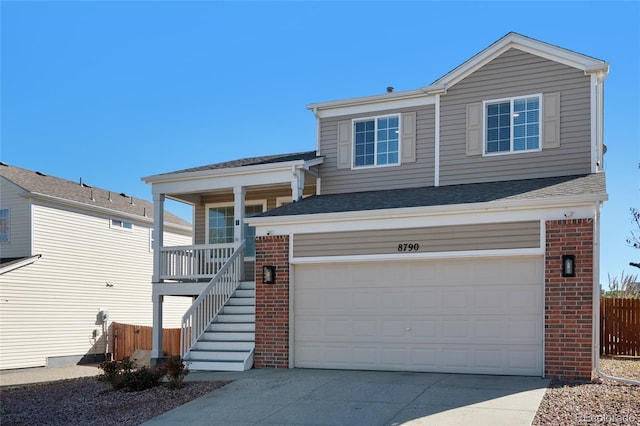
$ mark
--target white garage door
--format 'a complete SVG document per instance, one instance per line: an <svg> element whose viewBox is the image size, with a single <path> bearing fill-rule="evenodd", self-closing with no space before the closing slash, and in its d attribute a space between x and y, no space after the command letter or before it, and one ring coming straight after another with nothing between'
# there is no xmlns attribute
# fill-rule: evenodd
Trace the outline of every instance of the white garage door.
<svg viewBox="0 0 640 426"><path fill-rule="evenodd" d="M326 368L525 375L541 376L543 353L543 258L515 258L439 260L435 261L396 261L314 264L294 265L294 366L302 368Z"/></svg>

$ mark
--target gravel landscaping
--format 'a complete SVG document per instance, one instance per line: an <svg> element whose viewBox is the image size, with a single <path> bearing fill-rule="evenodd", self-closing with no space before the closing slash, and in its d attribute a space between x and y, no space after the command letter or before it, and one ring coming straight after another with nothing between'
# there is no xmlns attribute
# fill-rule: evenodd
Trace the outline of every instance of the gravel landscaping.
<svg viewBox="0 0 640 426"><path fill-rule="evenodd" d="M47 384L33 385L1 390L0 422L3 426L52 425L78 426L83 425L108 425L129 426L138 425L161 414L226 385L229 381L187 382L184 388L177 390L170 390L163 385L139 392L112 391L109 384L100 382L92 377L86 377Z"/></svg>
<svg viewBox="0 0 640 426"><path fill-rule="evenodd" d="M580 382L572 382L553 380L546 391L532 424L537 425L640 425L640 386L627 384L604 379L602 383ZM640 359L618 358L603 358L601 362L601 371L611 376L640 381Z"/></svg>
<svg viewBox="0 0 640 426"><path fill-rule="evenodd" d="M136 392L113 391L108 384L100 382L92 377L61 381L55 383L6 388L1 391L0 423L4 426L16 425L137 425L196 398L226 385L229 381L187 382L183 389L170 390L163 385L148 390ZM553 381L544 396L534 420L533 425L589 425L593 424L634 425L640 424L640 386L624 384L607 380L599 383ZM640 359L604 359L600 369L609 375L640 380Z"/></svg>

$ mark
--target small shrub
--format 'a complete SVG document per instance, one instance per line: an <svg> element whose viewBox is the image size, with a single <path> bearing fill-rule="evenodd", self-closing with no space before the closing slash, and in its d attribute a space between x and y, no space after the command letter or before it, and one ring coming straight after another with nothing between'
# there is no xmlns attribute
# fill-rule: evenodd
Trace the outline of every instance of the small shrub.
<svg viewBox="0 0 640 426"><path fill-rule="evenodd" d="M98 365L104 373L98 376L98 380L110 384L113 390L138 391L148 389L157 386L165 373L160 369L153 369L145 367L136 370L134 361L127 357L120 361L106 361Z"/></svg>
<svg viewBox="0 0 640 426"><path fill-rule="evenodd" d="M164 373L159 369L144 367L140 368L140 369L127 372L123 374L123 389L130 392L145 390L159 385L160 382L164 375Z"/></svg>
<svg viewBox="0 0 640 426"><path fill-rule="evenodd" d="M185 366L184 361L178 356L173 356L168 359L166 363L162 368L163 373L167 376L168 380L168 388L172 390L177 389L181 389L184 385L184 380L185 376L190 372Z"/></svg>

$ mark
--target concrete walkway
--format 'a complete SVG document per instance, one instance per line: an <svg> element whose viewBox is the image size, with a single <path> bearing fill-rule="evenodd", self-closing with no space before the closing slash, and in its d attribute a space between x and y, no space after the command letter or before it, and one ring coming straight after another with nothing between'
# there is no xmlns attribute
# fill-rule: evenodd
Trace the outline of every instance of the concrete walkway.
<svg viewBox="0 0 640 426"><path fill-rule="evenodd" d="M79 365L55 367L42 367L0 371L0 387L6 387L30 384L50 382L83 377L96 376L101 373L96 364L87 364L85 365Z"/></svg>
<svg viewBox="0 0 640 426"><path fill-rule="evenodd" d="M190 381L232 379L233 383L155 418L143 425L150 426L186 424L192 425L465 425L530 425L534 417L549 381L541 378L423 373L379 372L323 370L290 370L258 369L240 373L220 373L192 372L187 377Z"/></svg>

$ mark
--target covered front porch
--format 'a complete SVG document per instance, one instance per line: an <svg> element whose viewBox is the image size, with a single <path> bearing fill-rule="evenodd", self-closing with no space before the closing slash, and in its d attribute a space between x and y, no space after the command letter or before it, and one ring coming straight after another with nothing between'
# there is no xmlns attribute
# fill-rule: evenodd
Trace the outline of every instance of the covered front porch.
<svg viewBox="0 0 640 426"><path fill-rule="evenodd" d="M317 167L324 158L316 156L315 151L285 155L253 158L172 172L143 178L145 182L151 184L154 202L154 229L152 240L154 261L153 278L153 338L152 359L162 359L162 307L164 295L193 297L195 304L211 303L203 293L214 291L221 295L217 281L231 280L236 283L234 288L227 286L225 293L228 300L241 284L254 282L255 247L254 242L255 230L244 222L246 218L317 193L319 186ZM191 205L193 230L193 244L176 246L166 239L163 228L165 205L167 199ZM192 311L199 308L193 306L183 319L183 335L188 328L190 336L183 349L183 357L199 337L193 336ZM211 306L202 309L207 312L206 321L213 322L220 313L224 305L218 300L215 307ZM229 265L232 259L234 267Z"/></svg>

